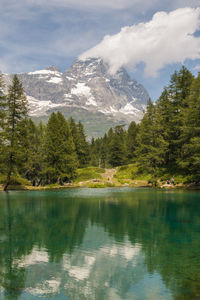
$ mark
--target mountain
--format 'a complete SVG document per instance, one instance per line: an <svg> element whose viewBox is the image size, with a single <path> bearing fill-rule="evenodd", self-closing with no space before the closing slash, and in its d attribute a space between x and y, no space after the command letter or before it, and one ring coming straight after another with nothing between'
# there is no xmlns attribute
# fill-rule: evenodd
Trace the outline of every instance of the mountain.
<svg viewBox="0 0 200 300"><path fill-rule="evenodd" d="M110 74L108 65L98 58L92 58L84 60L76 60L72 66L63 73L58 67L53 66L45 69L27 73L17 74L22 83L28 98L30 109L30 116L36 119L47 119L51 112L59 110L67 117L72 115L75 119L83 122L86 128L87 132L90 136L97 136L101 135L112 126L119 124L127 124L134 120L138 122L141 118L149 97L147 92L142 85L131 79L126 70L122 68L114 75ZM11 75L4 75L7 84L11 79Z"/></svg>

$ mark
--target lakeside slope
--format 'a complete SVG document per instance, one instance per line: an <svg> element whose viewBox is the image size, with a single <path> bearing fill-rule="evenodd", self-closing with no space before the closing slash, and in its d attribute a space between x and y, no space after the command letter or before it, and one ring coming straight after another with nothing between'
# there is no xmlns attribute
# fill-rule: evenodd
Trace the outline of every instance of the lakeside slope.
<svg viewBox="0 0 200 300"><path fill-rule="evenodd" d="M9 190L43 190L52 189L75 188L81 187L94 188L119 187L152 187L151 176L147 174L146 175L142 174L138 175L135 165L129 165L110 169L108 168L88 167L86 168L78 169L77 176L73 182L67 183L63 185L56 184L58 183L42 186L32 186L31 184L17 183L17 179L15 184L9 185ZM159 178L157 184L158 188L172 189L179 188L184 188L199 187L196 185L183 183L177 176L177 180L175 176L175 184L167 184L165 179L162 179L167 176L163 176L163 178ZM0 191L3 191L3 182L0 186Z"/></svg>

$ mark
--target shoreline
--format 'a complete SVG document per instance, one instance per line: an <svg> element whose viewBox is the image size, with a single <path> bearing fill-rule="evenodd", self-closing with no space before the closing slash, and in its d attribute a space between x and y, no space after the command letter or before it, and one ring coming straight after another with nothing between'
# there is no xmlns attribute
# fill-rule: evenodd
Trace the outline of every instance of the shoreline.
<svg viewBox="0 0 200 300"><path fill-rule="evenodd" d="M27 183L25 182L14 183L8 186L8 190L23 191L34 191L57 190L75 188L120 188L124 187L135 188L145 188L171 190L176 190L180 189L187 190L200 190L200 183L197 184L193 183L184 183L177 180L174 184L168 183L162 179L158 179L156 188L153 186L149 179L149 176L142 176L137 178L131 179L131 174L130 170L131 164L124 169L124 167L121 171L119 167L110 169L106 168L105 169L93 167L90 167L79 169L77 178L75 178L74 182L68 183L64 183L62 186L57 183L41 186L32 186L27 180ZM3 191L3 181L1 181L0 187L0 191Z"/></svg>
<svg viewBox="0 0 200 300"><path fill-rule="evenodd" d="M155 187L154 187L146 182L146 184L145 185L143 181L141 184L137 181L134 183L130 184L124 183L126 184L101 183L103 182L96 184L90 184L95 182L83 182L75 184L60 185L54 184L56 185L49 185L36 187L32 186L19 186L21 185L10 186L7 191L37 191L54 190L58 190L81 188L87 188L91 189L102 188L102 189L107 188L149 188L153 189L172 190L181 190L179 189L188 190L200 190L200 185L192 184L186 184L168 185L166 184ZM3 185L0 185L0 192L3 192Z"/></svg>

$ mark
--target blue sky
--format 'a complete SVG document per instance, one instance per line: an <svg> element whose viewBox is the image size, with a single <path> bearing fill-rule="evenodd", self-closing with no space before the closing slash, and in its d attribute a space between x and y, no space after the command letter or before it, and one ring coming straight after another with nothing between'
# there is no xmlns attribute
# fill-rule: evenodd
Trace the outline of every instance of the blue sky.
<svg viewBox="0 0 200 300"><path fill-rule="evenodd" d="M182 0L165 0L163 1L157 0L59 0L0 0L0 71L8 73L14 73L31 71L41 69L51 65L58 65L63 72L69 67L78 56L99 44L98 53L102 51L102 41L106 35L111 37L107 39L109 43L121 32L123 27L127 27L127 31L133 31L138 28L138 23L150 24L155 13L162 11L168 13L184 7L197 8L200 6L200 0L192 0L188 1ZM125 57L126 64L125 65L132 77L144 85L153 100L158 98L164 86L168 84L170 79L170 75L184 63L196 76L200 69L200 52L194 49L199 45L193 38L193 43L188 42L188 48L191 48L188 53L183 53L180 47L180 55L183 58L178 61L176 58L170 62L169 56L175 55L170 53L168 58L162 57L162 66L153 71L145 71L145 64L151 64L150 57L146 58L146 62L141 62L143 52L141 52L141 57L136 60L131 53L131 46L126 55L131 57ZM157 48L153 52L148 54L152 57L152 62L156 64L156 58L162 51ZM200 27L198 28L200 21L197 21L193 26L196 30L196 40L198 39ZM106 43L104 43L103 54L109 60L109 56L105 52ZM115 62L120 60L120 52L116 55ZM193 10L190 17L187 21L193 20L192 16ZM133 50L138 46L133 44ZM155 34L151 30L150 34ZM171 39L173 48L173 39ZM184 49L187 47L185 43ZM137 51L135 55L139 55ZM133 68L133 60L135 64ZM148 68L152 69L152 65ZM176 23L174 27L176 29Z"/></svg>

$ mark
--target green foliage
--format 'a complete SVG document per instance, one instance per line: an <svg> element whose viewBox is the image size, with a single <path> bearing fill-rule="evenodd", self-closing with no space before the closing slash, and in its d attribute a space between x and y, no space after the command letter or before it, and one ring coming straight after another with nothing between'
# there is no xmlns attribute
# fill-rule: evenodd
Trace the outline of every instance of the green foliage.
<svg viewBox="0 0 200 300"><path fill-rule="evenodd" d="M169 181L173 176L174 182L174 184L184 183L188 183L188 178L183 175L179 174L172 174L167 172L161 175L163 176L160 177L160 181L164 182L165 184L169 178Z"/></svg>
<svg viewBox="0 0 200 300"><path fill-rule="evenodd" d="M4 95L3 90L4 86L0 75L0 168L2 174L7 175L5 190L10 182L10 175L25 178L35 186L44 185L60 185L75 180L75 182L101 178L104 168L119 167L115 176L119 181L130 180L150 180L155 186L160 178L166 180L174 176L176 182L200 182L200 73L196 78L183 66L180 71L173 74L169 84L163 91L157 102L153 103L149 100L146 111L139 125L132 121L127 131L122 124L111 128L102 138L92 139L89 144L86 137L84 128L81 122L76 123L72 116L68 122L60 112L51 114L46 126L41 123L37 125L31 120L27 118L27 100L22 86L18 78L14 75L12 84L9 88L8 94ZM93 184L98 186L99 182Z"/></svg>
<svg viewBox="0 0 200 300"><path fill-rule="evenodd" d="M3 129L5 124L6 114L6 105L7 107L6 99L6 95L5 97L3 89L4 88L4 84L1 73L0 75L0 131L1 133Z"/></svg>
<svg viewBox="0 0 200 300"><path fill-rule="evenodd" d="M131 165L122 166L118 168L116 173L115 176L118 179L131 179L135 176L134 175L138 174L138 169L136 165L135 164L131 164Z"/></svg>
<svg viewBox="0 0 200 300"><path fill-rule="evenodd" d="M78 159L80 168L81 167L87 166L90 158L89 155L89 145L87 141L86 142L86 137L82 123L80 121L77 125L72 117L69 119L69 123L75 147L75 149Z"/></svg>
<svg viewBox="0 0 200 300"><path fill-rule="evenodd" d="M113 184L108 182L106 183L102 183L98 182L100 183L89 183L88 186L90 188L101 188L114 187L114 185Z"/></svg>
<svg viewBox="0 0 200 300"><path fill-rule="evenodd" d="M180 138L182 142L181 155L177 161L183 172L189 176L190 180L196 182L200 182L200 73L197 78L193 80L191 87L191 92L188 98L188 105L187 109L185 109L183 117L183 125L181 129L181 133Z"/></svg>
<svg viewBox="0 0 200 300"><path fill-rule="evenodd" d="M20 143L19 140L22 135L23 126L22 124L27 115L28 112L26 95L25 94L21 83L16 75L14 75L12 83L8 90L8 94L6 98L7 99L7 103L6 120L4 128L5 144L5 154L4 158L6 169L7 174L7 178L6 182L4 186L4 190L6 190L9 184L12 173L16 171L20 162L24 149Z"/></svg>
<svg viewBox="0 0 200 300"><path fill-rule="evenodd" d="M44 149L45 165L45 169L44 173L46 173L46 183L55 183L57 180L61 185L63 181L70 180L75 176L77 167L77 157L75 152L75 148L70 128L68 123L62 114L59 112L56 114L52 113L47 124L44 140Z"/></svg>
<svg viewBox="0 0 200 300"><path fill-rule="evenodd" d="M164 137L163 132L163 128L160 126L158 112L157 114L157 109L151 101L149 101L146 112L141 122L140 127L139 133L137 137L137 141L138 145L136 152L138 165L141 172L143 172L151 174L154 185L157 185L158 170L160 166L164 163L165 155L167 148L168 144Z"/></svg>
<svg viewBox="0 0 200 300"><path fill-rule="evenodd" d="M13 186L18 186L16 185L25 186L30 186L31 184L27 179L23 178L22 177L18 175L19 176L11 176L10 181L10 183L9 184ZM0 175L0 184L4 184L6 180L6 175Z"/></svg>
<svg viewBox="0 0 200 300"><path fill-rule="evenodd" d="M137 164L129 164L131 165L122 166L118 168L116 173L115 176L121 183L124 183L123 179L124 180L128 179L137 180L149 180L151 177L151 175L146 173L142 173L140 172L138 167Z"/></svg>
<svg viewBox="0 0 200 300"><path fill-rule="evenodd" d="M137 144L137 135L139 131L139 125L137 125L133 120L128 127L126 143L127 145L127 156L129 160L135 158L136 154L135 152L138 145Z"/></svg>
<svg viewBox="0 0 200 300"><path fill-rule="evenodd" d="M161 126L165 129L164 135L165 139L168 143L168 151L166 152L165 163L169 165L174 165L178 169L178 161L181 157L181 150L183 142L181 135L182 128L184 123L184 114L188 107L188 98L190 94L191 90L191 86L193 81L193 75L183 66L180 71L174 73L171 77L170 83L168 87L164 89L164 91L161 96L157 103L159 118L159 122Z"/></svg>
<svg viewBox="0 0 200 300"><path fill-rule="evenodd" d="M0 167L2 171L4 167L3 165L4 161L4 159L5 147L5 131L4 131L6 119L6 111L7 105L6 100L6 96L5 96L3 91L4 85L2 78L2 76L0 73Z"/></svg>
<svg viewBox="0 0 200 300"><path fill-rule="evenodd" d="M112 137L109 143L108 148L108 161L111 166L114 167L122 165L126 163L127 154L126 143L126 133L123 128L123 126L116 126L112 135L110 136Z"/></svg>
<svg viewBox="0 0 200 300"><path fill-rule="evenodd" d="M77 177L75 178L75 182L79 182L93 179L98 178L102 178L101 174L105 172L106 171L102 168L94 167L88 167L86 168L82 168L77 170Z"/></svg>

